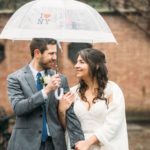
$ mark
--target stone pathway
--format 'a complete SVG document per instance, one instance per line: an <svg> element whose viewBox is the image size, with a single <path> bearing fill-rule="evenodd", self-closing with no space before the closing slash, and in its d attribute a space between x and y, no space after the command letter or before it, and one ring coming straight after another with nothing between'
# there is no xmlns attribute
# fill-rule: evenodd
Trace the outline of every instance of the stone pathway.
<svg viewBox="0 0 150 150"><path fill-rule="evenodd" d="M128 123L127 125L128 129L129 145L129 150L150 150L150 123L148 124L142 124ZM14 121L8 126L10 126L8 130L8 133L11 133L12 128L14 123ZM1 142L0 144L0 150L6 150L6 148L1 148ZM121 150L121 148L119 149Z"/></svg>
<svg viewBox="0 0 150 150"><path fill-rule="evenodd" d="M129 149L132 150L150 150L150 124L138 124L128 123L128 129L129 145Z"/></svg>

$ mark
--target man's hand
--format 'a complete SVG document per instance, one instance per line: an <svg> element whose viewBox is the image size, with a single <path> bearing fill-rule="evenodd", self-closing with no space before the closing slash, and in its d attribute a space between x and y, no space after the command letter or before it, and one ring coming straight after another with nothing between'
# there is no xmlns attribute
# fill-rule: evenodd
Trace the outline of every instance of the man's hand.
<svg viewBox="0 0 150 150"><path fill-rule="evenodd" d="M44 92L48 95L50 92L55 90L59 87L61 83L61 79L59 74L56 74L52 76L50 81L46 86L44 89Z"/></svg>

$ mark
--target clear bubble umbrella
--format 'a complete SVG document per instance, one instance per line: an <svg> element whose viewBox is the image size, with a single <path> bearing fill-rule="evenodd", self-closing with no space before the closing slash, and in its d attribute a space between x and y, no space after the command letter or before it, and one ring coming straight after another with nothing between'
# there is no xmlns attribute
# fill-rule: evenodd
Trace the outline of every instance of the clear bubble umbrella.
<svg viewBox="0 0 150 150"><path fill-rule="evenodd" d="M100 14L94 9L88 5L84 3L78 1L72 0L36 0L27 3L18 9L11 17L2 31L0 35L0 39L23 40L30 40L37 37L40 38L53 38L59 41L64 42L86 42L91 43L104 42L110 42L115 43L116 41L111 31L106 23Z"/></svg>
<svg viewBox="0 0 150 150"><path fill-rule="evenodd" d="M35 0L30 2L29 2L24 5L17 10L8 21L0 35L0 39L21 40L30 40L33 38L53 38L61 42L68 42L91 43L108 43L106 42L117 43L112 33L107 24L100 14L94 9L85 3L73 0ZM55 96L59 99L58 93L56 91Z"/></svg>

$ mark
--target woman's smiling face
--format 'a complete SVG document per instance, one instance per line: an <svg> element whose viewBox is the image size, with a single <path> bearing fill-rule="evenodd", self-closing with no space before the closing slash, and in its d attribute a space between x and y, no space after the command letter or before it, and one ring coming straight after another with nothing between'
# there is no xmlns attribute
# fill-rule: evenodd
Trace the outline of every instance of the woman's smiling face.
<svg viewBox="0 0 150 150"><path fill-rule="evenodd" d="M84 61L80 55L79 55L77 59L77 62L74 67L75 67L76 71L76 76L79 78L85 80L83 79L89 78L89 68L88 64Z"/></svg>

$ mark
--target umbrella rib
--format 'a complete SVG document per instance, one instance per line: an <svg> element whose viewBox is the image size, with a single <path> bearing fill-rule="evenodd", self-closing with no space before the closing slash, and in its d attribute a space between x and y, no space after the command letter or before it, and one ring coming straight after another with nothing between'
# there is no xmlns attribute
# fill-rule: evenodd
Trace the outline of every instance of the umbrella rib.
<svg viewBox="0 0 150 150"><path fill-rule="evenodd" d="M36 1L33 1L29 3L27 4L29 4L33 3L31 7L26 10L26 12L29 12L33 6L35 4L39 1L38 0L34 0ZM24 13L24 18L23 16L20 22L19 27L21 26L21 21L22 23L25 18L26 13ZM21 8L20 7L20 9L21 9Z"/></svg>

